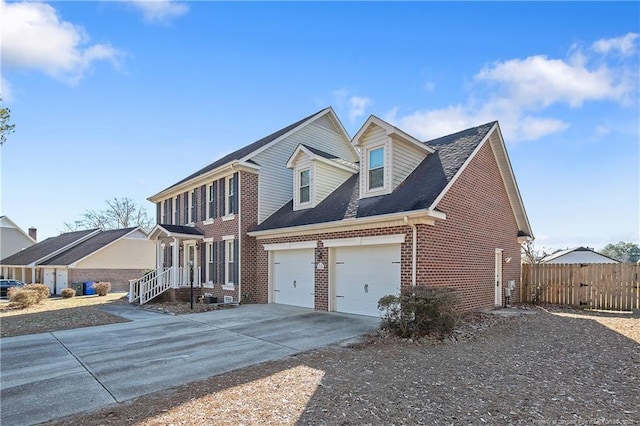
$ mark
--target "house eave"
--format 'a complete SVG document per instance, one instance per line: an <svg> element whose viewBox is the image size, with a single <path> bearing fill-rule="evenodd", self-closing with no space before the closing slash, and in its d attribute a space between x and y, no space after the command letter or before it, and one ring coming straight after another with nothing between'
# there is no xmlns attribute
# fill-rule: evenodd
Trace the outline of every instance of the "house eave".
<svg viewBox="0 0 640 426"><path fill-rule="evenodd" d="M283 237L293 235L299 235L319 233L336 232L355 229L367 229L379 227L397 226L401 226L409 224L419 224L434 225L437 220L446 220L446 214L433 210L424 209L406 212L402 212L351 219L344 219L337 221L328 222L257 231L251 231L246 234L259 239Z"/></svg>
<svg viewBox="0 0 640 426"><path fill-rule="evenodd" d="M180 184L173 186L147 198L148 201L155 203L159 202L167 198L167 197L176 195L194 187L195 184L200 184L204 181L214 180L227 174L230 172L245 171L252 173L256 173L260 170L260 166L246 162L246 161L234 160L210 171L206 172Z"/></svg>

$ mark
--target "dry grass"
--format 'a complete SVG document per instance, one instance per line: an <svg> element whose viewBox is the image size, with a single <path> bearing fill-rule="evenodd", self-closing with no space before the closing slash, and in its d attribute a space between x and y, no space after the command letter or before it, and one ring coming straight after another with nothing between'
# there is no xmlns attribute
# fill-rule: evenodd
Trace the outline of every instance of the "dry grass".
<svg viewBox="0 0 640 426"><path fill-rule="evenodd" d="M6 337L55 331L124 322L129 321L123 318L109 314L98 309L97 306L107 304L128 302L124 299L125 293L111 293L105 296L79 296L71 298L51 298L27 308L19 308L10 303L0 303L0 337Z"/></svg>

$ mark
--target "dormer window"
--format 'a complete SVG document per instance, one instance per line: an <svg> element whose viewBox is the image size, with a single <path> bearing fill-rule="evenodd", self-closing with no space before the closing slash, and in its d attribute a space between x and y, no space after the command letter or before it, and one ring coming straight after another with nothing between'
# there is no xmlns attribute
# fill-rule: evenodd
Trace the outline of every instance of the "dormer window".
<svg viewBox="0 0 640 426"><path fill-rule="evenodd" d="M384 147L379 147L368 151L368 189L373 190L384 187Z"/></svg>
<svg viewBox="0 0 640 426"><path fill-rule="evenodd" d="M299 172L299 202L300 204L304 203L308 203L310 200L310 169L306 169Z"/></svg>

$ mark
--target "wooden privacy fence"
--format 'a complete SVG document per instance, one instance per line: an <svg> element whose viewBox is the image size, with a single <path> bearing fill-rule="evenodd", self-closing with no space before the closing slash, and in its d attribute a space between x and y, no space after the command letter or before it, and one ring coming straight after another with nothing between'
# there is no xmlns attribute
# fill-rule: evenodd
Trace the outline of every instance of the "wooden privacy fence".
<svg viewBox="0 0 640 426"><path fill-rule="evenodd" d="M539 302L580 306L595 309L618 310L625 310L640 309L640 284L638 280L640 266L633 264L522 264L522 273L520 294L523 302Z"/></svg>

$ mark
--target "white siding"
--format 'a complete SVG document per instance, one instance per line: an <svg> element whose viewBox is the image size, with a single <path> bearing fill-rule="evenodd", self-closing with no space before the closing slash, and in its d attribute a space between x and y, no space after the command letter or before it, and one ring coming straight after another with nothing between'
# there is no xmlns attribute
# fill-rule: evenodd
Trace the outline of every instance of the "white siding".
<svg viewBox="0 0 640 426"><path fill-rule="evenodd" d="M26 237L24 235L21 231L15 228L4 227L0 229L0 259L3 259L33 245L34 245L33 241Z"/></svg>
<svg viewBox="0 0 640 426"><path fill-rule="evenodd" d="M311 123L265 150L250 158L261 166L259 174L259 222L263 221L292 199L293 189L293 171L285 165L295 149L300 143L332 154L350 161L357 161L357 155L351 146L348 140L336 131L329 131L324 123L320 125ZM330 122L327 118L322 117L326 120Z"/></svg>
<svg viewBox="0 0 640 426"><path fill-rule="evenodd" d="M391 168L392 174L392 190L402 183L408 176L426 157L427 153L418 148L403 142L399 141L394 138L393 141L393 152Z"/></svg>
<svg viewBox="0 0 640 426"><path fill-rule="evenodd" d="M314 206L321 202L323 200L349 178L353 174L345 170L317 161L315 161L314 166L312 186L313 186L313 202Z"/></svg>
<svg viewBox="0 0 640 426"><path fill-rule="evenodd" d="M89 269L93 268L102 269L153 269L156 262L156 252L155 241L145 239L135 238L124 238L119 240L76 264L76 268L80 268Z"/></svg>

